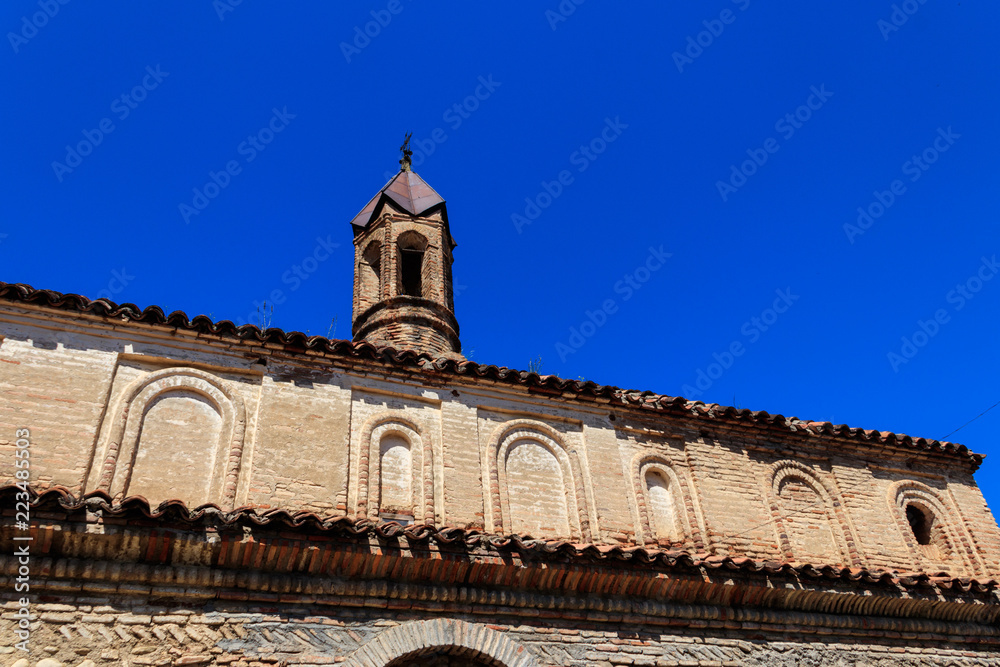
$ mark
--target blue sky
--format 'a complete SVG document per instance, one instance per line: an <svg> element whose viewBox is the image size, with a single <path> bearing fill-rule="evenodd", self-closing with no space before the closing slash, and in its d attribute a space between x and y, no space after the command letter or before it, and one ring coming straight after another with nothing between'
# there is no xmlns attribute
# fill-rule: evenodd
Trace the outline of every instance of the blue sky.
<svg viewBox="0 0 1000 667"><path fill-rule="evenodd" d="M475 361L523 368L541 356L542 372L815 419L940 439L999 401L997 331L1000 301L998 209L997 33L1000 4L965 1L804 3L780 7L752 0L675 3L542 2L448 7L409 0L325 3L212 2L104 3L10 0L0 8L0 88L2 215L0 219L0 280L238 321L250 320L264 300L274 305L273 326L325 335L350 337L352 267L350 220L396 169L402 135L413 131L415 170L447 199L456 248L457 313L464 343ZM999 455L1000 406L951 436L978 452ZM1000 507L1000 456L994 456L976 476L992 506Z"/></svg>

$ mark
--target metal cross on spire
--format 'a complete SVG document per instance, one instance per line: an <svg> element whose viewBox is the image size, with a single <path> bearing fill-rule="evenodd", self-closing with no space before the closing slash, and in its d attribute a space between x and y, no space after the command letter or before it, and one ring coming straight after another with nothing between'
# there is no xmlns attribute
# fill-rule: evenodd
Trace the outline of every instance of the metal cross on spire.
<svg viewBox="0 0 1000 667"><path fill-rule="evenodd" d="M402 158L399 162L403 171L410 171L412 151L409 147L409 143L412 135L412 132L405 134L404 141L400 148L402 154Z"/></svg>

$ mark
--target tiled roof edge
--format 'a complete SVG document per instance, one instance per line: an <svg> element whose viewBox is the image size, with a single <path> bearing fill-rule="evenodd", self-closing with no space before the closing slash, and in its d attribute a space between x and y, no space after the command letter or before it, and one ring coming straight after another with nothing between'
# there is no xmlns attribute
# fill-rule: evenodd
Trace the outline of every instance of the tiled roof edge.
<svg viewBox="0 0 1000 667"><path fill-rule="evenodd" d="M991 593L998 590L997 580L950 576L946 573L919 573L757 560L746 557L717 556L646 547L597 544L580 544L559 540L537 540L525 535L507 535L489 534L473 529L415 524L404 526L394 522L378 522L346 516L323 517L311 512L294 512L278 509L261 512L254 508L243 507L227 512L212 503L189 509L182 500L167 500L154 507L142 496L130 496L116 503L103 491L94 491L77 498L64 486L38 490L28 487L31 507L50 513L59 510L69 513L82 511L103 513L105 517L152 521L163 526L237 528L243 526L275 526L286 532L318 533L334 537L395 539L404 538L410 543L434 542L440 546L467 549L482 547L514 551L544 559L578 562L618 561L640 566L667 568L724 570L811 579L834 580L916 588L929 586L957 593ZM16 495L23 491L16 485L0 486L0 501L12 507Z"/></svg>
<svg viewBox="0 0 1000 667"><path fill-rule="evenodd" d="M591 381L568 380L549 375L445 358L435 359L426 353L375 346L368 343L333 339L273 328L263 330L252 324L238 326L228 320L214 322L204 314L190 318L180 310L167 315L157 305L142 309L131 303L118 304L106 299L91 300L83 296L33 288L29 285L0 282L0 299L8 301L119 319L124 318L138 323L173 327L203 334L237 338L241 340L282 345L289 352L316 351L347 358L364 359L427 371L486 379L498 382L526 386L529 390L554 395L571 394L580 400L598 400L683 416L740 423L749 423L840 438L870 444L894 446L953 455L965 459L977 468L983 461L984 455L972 452L964 445L884 431L856 428L824 421L810 421L771 413L688 400L684 398L597 384Z"/></svg>

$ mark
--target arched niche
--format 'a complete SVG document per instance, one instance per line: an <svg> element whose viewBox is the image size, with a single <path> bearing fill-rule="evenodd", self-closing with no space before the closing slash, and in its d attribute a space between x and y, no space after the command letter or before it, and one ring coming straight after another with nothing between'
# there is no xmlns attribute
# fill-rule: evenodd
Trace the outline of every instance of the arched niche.
<svg viewBox="0 0 1000 667"><path fill-rule="evenodd" d="M129 473L122 495L143 495L153 503L172 498L182 499L191 507L217 501L210 492L215 471L215 443L219 443L223 420L222 410L216 400L194 390L178 388L162 392L150 401L141 420L129 467Z"/></svg>
<svg viewBox="0 0 1000 667"><path fill-rule="evenodd" d="M191 368L171 368L152 373L134 382L126 391L109 413L111 421L107 439L101 450L100 466L96 471L96 487L117 499L130 495L143 495L154 505L163 500L178 498L191 507L212 502L227 510L234 507L241 466L246 424L245 408L242 399L221 379L209 373Z"/></svg>
<svg viewBox="0 0 1000 667"><path fill-rule="evenodd" d="M655 468L651 468L646 471L643 479L650 513L651 532L657 540L663 540L671 543L680 541L683 537L684 531L680 529L679 505L675 485L665 472Z"/></svg>
<svg viewBox="0 0 1000 667"><path fill-rule="evenodd" d="M980 570L968 555L972 547L959 521L955 521L956 514L936 490L924 483L913 480L902 480L891 485L888 494L889 506L905 543L913 556L913 564L917 570L947 571L954 574L967 574Z"/></svg>
<svg viewBox="0 0 1000 667"><path fill-rule="evenodd" d="M828 487L812 468L797 461L780 461L772 467L770 491L770 505L779 544L784 557L795 561L817 565L861 565L861 559L841 501L835 489Z"/></svg>
<svg viewBox="0 0 1000 667"><path fill-rule="evenodd" d="M503 634L484 625L449 619L434 619L408 622L385 630L351 654L344 663L346 667L386 667L421 666L434 667L445 664L449 667L465 667L469 665L489 667L539 667L538 661L528 649ZM443 657L456 658L456 661L441 662Z"/></svg>
<svg viewBox="0 0 1000 667"><path fill-rule="evenodd" d="M424 433L424 429L402 411L386 411L368 420L363 428L359 442L357 515L377 521L384 514L386 518L404 520L411 515L414 522L434 524L433 450L430 435ZM389 491L389 497L383 502L383 491ZM409 498L409 503L404 503L400 492ZM396 467L389 469L383 467L388 464Z"/></svg>
<svg viewBox="0 0 1000 667"><path fill-rule="evenodd" d="M694 505L690 488L684 479L676 473L670 461L661 454L640 453L633 458L631 468L633 489L639 520L637 531L637 542L670 545L685 543L697 548L703 548L698 518L694 515Z"/></svg>
<svg viewBox="0 0 1000 667"><path fill-rule="evenodd" d="M500 456L502 483L506 496L502 505L506 519L504 523L505 532L531 535L537 538L545 537L568 538L578 532L578 521L571 519L572 494L563 491L570 485L572 477L565 456L560 457L561 451L542 438L529 436L512 440Z"/></svg>
<svg viewBox="0 0 1000 667"><path fill-rule="evenodd" d="M486 490L488 499L487 531L507 533L528 532L535 538L567 538L586 541L593 540L587 500L586 481L577 452L567 449L560 435L545 424L531 420L519 420L499 426L488 446ZM556 513L533 520L531 515L540 511ZM538 526L538 534L522 528L526 526ZM560 523L565 516L565 529ZM543 476L550 472L548 480Z"/></svg>
<svg viewBox="0 0 1000 667"><path fill-rule="evenodd" d="M379 480L377 510L379 518L396 518L413 520L418 503L414 496L414 475L411 439L398 430L392 429L378 436L379 448Z"/></svg>

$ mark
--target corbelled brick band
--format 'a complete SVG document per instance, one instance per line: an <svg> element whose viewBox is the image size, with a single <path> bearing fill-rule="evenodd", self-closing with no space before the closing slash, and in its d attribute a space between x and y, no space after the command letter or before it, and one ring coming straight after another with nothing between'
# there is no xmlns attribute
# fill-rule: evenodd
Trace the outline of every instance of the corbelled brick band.
<svg viewBox="0 0 1000 667"><path fill-rule="evenodd" d="M436 357L444 357L461 352L458 324L453 314L444 307L430 300L411 296L397 296L379 302L362 312L353 324L353 334L356 340L366 340L376 345L424 351Z"/></svg>

